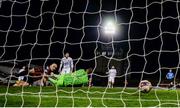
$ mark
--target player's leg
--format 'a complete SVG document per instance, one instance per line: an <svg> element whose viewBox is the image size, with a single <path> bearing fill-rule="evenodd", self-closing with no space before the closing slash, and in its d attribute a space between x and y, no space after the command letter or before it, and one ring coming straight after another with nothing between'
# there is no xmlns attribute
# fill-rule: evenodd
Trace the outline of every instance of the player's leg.
<svg viewBox="0 0 180 108"><path fill-rule="evenodd" d="M111 82L109 80L108 82L108 88L112 87L111 86Z"/></svg>
<svg viewBox="0 0 180 108"><path fill-rule="evenodd" d="M173 82L174 81L170 79L169 82L170 82L168 88L170 89L174 86Z"/></svg>
<svg viewBox="0 0 180 108"><path fill-rule="evenodd" d="M108 80L107 86L109 89L109 82Z"/></svg>
<svg viewBox="0 0 180 108"><path fill-rule="evenodd" d="M116 78L112 77L111 84L112 82L111 87L112 89L114 85L114 79Z"/></svg>
<svg viewBox="0 0 180 108"><path fill-rule="evenodd" d="M89 78L88 86L91 87L92 85L92 78Z"/></svg>
<svg viewBox="0 0 180 108"><path fill-rule="evenodd" d="M111 88L112 84L112 80L111 75L108 80L108 88Z"/></svg>

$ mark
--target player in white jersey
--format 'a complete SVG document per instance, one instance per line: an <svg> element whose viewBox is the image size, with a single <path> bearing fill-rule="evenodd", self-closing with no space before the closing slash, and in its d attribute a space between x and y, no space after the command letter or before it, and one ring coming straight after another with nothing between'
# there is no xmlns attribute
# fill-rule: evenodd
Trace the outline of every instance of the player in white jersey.
<svg viewBox="0 0 180 108"><path fill-rule="evenodd" d="M69 57L69 53L67 53L66 52L65 57L62 58L60 65L59 71L62 75L63 74L69 73L73 71L73 61L71 57Z"/></svg>
<svg viewBox="0 0 180 108"><path fill-rule="evenodd" d="M21 75L18 77L18 81L23 81L24 79L24 75ZM25 71L25 66L23 66L22 69L19 70L19 74L20 74Z"/></svg>
<svg viewBox="0 0 180 108"><path fill-rule="evenodd" d="M110 70L106 73L108 73L108 86L109 88L113 88L113 87L115 80L116 74L117 72L114 66L112 66Z"/></svg>

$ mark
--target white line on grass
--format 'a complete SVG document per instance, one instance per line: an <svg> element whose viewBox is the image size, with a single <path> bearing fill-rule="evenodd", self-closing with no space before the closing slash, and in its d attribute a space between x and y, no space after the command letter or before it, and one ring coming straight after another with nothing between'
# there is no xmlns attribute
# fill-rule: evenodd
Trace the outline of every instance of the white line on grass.
<svg viewBox="0 0 180 108"><path fill-rule="evenodd" d="M141 99L141 101L156 102L157 101L158 103L158 100L154 99ZM41 95L41 97L48 98L57 98L57 96L48 95ZM34 95L30 94L31 95L24 94L23 97L38 97L36 98L40 97L38 95ZM104 101L105 100L122 100L119 98L111 98L107 97L109 98L103 98ZM73 96L58 96L60 98L72 99L72 97ZM73 98L76 99L89 99L86 97L82 97L84 96L79 97L75 96ZM8 93L7 96L17 96L18 97L22 95L18 94L12 94ZM122 99L125 101L140 101L137 99ZM161 100L159 101L166 102L166 101L169 102L177 102L177 100ZM97 98L99 97L90 97L90 99L93 99L98 100L102 99L101 97ZM1 96L4 95L6 94L1 94Z"/></svg>

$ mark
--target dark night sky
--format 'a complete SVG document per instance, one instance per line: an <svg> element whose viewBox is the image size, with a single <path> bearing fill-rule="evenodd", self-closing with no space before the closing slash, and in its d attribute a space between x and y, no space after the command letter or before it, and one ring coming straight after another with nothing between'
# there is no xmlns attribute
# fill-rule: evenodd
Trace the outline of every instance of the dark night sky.
<svg viewBox="0 0 180 108"><path fill-rule="evenodd" d="M96 41L100 44L100 42L108 42L104 38L103 34L101 33L98 39L98 25L103 25L100 21L104 22L105 18L110 16L114 19L117 14L117 22L122 28L119 35L114 39L125 52L123 59L128 55L131 62L131 71L142 71L145 66L145 71L150 72L156 71L159 67L158 61L159 59L161 67L175 67L179 66L179 35L178 26L179 28L178 12L180 5L176 0L162 2L162 6L161 8L160 0L117 0L117 8L115 4L116 0L102 0L102 4L99 0L60 0L58 5L57 0L48 0L42 5L43 2L39 0L31 0L30 2L22 0L17 0L18 2L13 2L14 0L7 1L3 0L0 10L0 57L1 61L6 60L15 61L19 63L29 63L32 58L31 62L37 64L41 64L45 62L45 58L54 59L58 64L63 55L63 48L70 53L71 56L78 65L77 67L81 68L94 67L94 51L96 47ZM83 60L77 62L80 56ZM82 56L80 47L82 47ZM83 43L80 45L81 39ZM94 41L89 43L84 42ZM16 50L17 52L17 60L16 57ZM147 60L146 66L144 65ZM148 6L146 7L146 1ZM86 13L82 13L86 10ZM162 47L161 53L159 53ZM35 58L41 58L41 60Z"/></svg>

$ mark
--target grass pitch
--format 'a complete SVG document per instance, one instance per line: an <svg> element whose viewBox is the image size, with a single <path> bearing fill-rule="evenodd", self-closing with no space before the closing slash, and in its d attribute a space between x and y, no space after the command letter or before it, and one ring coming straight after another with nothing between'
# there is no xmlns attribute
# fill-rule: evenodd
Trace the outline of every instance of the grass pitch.
<svg viewBox="0 0 180 108"><path fill-rule="evenodd" d="M154 106L161 107L180 107L180 90L170 90L154 89L150 92L146 94L142 93L140 93L135 87L134 89L130 88L125 89L121 88L117 88L107 89L104 87L93 87L88 89L88 87L66 87L60 88L52 87L12 87L8 88L8 92L6 86L0 86L0 107L54 107L86 107L90 106L91 107L156 107Z"/></svg>

